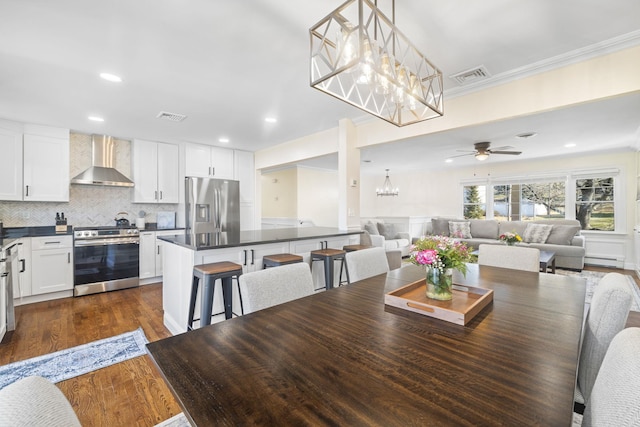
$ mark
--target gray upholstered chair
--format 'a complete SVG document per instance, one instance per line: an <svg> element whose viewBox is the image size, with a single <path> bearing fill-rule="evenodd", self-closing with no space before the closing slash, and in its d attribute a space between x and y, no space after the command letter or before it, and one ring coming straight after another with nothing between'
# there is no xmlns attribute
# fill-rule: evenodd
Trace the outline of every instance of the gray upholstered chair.
<svg viewBox="0 0 640 427"><path fill-rule="evenodd" d="M574 397L575 401L582 404L588 401L601 365L610 343L614 336L624 328L633 299L632 293L628 286L626 277L618 273L607 273L599 282L594 292L585 322L578 369L577 385Z"/></svg>
<svg viewBox="0 0 640 427"><path fill-rule="evenodd" d="M309 265L305 263L295 263L252 272L244 274L239 277L239 285L243 303L244 315L253 312L313 294L314 286Z"/></svg>
<svg viewBox="0 0 640 427"><path fill-rule="evenodd" d="M627 328L618 333L613 339L610 344L599 371L589 399L587 403L582 424L583 427L623 427L640 426L640 363L640 328Z"/></svg>
<svg viewBox="0 0 640 427"><path fill-rule="evenodd" d="M482 265L535 272L539 272L540 268L539 262L540 252L538 249L525 247L487 244L479 244L478 264Z"/></svg>
<svg viewBox="0 0 640 427"><path fill-rule="evenodd" d="M72 427L81 425L72 407L62 392L52 383L43 377L33 376L24 378L13 383L0 390L0 425L10 427Z"/></svg>
<svg viewBox="0 0 640 427"><path fill-rule="evenodd" d="M388 272L389 268L388 260L384 248L378 247L373 247L375 248L364 249L358 251L348 252L346 255L346 261L349 272L350 281L353 282Z"/></svg>

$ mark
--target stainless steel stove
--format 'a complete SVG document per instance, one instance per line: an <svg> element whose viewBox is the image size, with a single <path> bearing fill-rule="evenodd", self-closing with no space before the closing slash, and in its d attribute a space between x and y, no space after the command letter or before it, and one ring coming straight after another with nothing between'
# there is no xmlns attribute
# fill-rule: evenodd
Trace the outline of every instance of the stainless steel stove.
<svg viewBox="0 0 640 427"><path fill-rule="evenodd" d="M81 296L96 293L129 288L139 286L139 230L132 226L109 226L105 227L80 227L74 228L74 296Z"/></svg>

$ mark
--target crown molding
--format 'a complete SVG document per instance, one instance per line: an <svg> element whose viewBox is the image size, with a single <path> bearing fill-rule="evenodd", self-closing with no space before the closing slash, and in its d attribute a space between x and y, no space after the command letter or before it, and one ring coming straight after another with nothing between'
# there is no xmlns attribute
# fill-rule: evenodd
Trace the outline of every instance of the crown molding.
<svg viewBox="0 0 640 427"><path fill-rule="evenodd" d="M588 60L594 58L636 46L640 44L640 29L629 33L559 55L501 73L495 75L485 80L460 87L452 88L444 91L445 98L453 98L475 92L484 89L504 84L537 74Z"/></svg>

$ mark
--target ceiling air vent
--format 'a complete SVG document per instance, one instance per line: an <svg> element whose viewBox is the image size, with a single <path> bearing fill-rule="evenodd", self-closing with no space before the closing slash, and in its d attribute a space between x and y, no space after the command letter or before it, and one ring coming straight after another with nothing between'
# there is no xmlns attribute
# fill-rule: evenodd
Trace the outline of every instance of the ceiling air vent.
<svg viewBox="0 0 640 427"><path fill-rule="evenodd" d="M172 121L176 122L180 122L186 119L187 116L185 115L167 112L161 111L156 117L160 119Z"/></svg>
<svg viewBox="0 0 640 427"><path fill-rule="evenodd" d="M471 83L489 78L491 75L483 65L449 76L449 77L461 85L463 85Z"/></svg>

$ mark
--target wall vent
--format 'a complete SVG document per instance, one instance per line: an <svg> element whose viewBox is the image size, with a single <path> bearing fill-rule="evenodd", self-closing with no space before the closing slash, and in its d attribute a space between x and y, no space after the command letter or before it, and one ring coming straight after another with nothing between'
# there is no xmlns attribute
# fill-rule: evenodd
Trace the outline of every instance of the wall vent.
<svg viewBox="0 0 640 427"><path fill-rule="evenodd" d="M449 76L450 78L458 83L458 84L463 85L471 83L478 81L487 79L491 76L487 69L483 65Z"/></svg>
<svg viewBox="0 0 640 427"><path fill-rule="evenodd" d="M185 115L161 111L156 117L160 119L172 121L176 122L180 122L186 119L188 117Z"/></svg>

